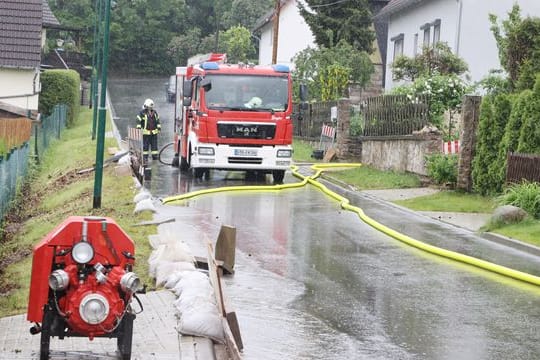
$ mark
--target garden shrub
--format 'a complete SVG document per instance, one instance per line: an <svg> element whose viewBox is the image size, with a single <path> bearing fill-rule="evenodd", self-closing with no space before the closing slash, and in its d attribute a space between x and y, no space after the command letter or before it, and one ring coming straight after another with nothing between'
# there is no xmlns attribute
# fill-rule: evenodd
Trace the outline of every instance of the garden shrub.
<svg viewBox="0 0 540 360"><path fill-rule="evenodd" d="M46 70L41 75L42 88L39 99L39 111L45 115L50 115L55 105L62 104L68 105L68 110L67 127L71 126L74 122L74 120L79 112L80 106L80 76L75 70L55 70Z"/></svg>
<svg viewBox="0 0 540 360"><path fill-rule="evenodd" d="M536 219L540 219L540 184L536 182L524 182L520 184L515 184L505 189L505 192L497 198L498 203L502 205L512 205L520 208L526 211L528 214Z"/></svg>
<svg viewBox="0 0 540 360"><path fill-rule="evenodd" d="M426 156L426 166L427 172L429 177L434 180L438 184L450 184L454 187L457 181L458 169L457 170L458 163L458 156L455 154L451 154L447 155L443 154L435 154Z"/></svg>

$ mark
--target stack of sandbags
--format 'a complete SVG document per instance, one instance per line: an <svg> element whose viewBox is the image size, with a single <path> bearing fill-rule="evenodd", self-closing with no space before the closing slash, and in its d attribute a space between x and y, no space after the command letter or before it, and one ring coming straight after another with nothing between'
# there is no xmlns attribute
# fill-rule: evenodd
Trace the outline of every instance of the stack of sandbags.
<svg viewBox="0 0 540 360"><path fill-rule="evenodd" d="M152 198L151 194L146 188L142 187L139 192L135 195L133 201L135 202L135 206L134 213L138 213L144 211L150 211L154 213L156 212L156 209L154 204Z"/></svg>

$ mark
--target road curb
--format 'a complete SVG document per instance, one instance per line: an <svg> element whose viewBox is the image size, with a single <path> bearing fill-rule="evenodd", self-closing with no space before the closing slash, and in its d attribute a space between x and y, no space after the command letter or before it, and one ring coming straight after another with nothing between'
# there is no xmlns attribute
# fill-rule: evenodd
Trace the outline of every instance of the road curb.
<svg viewBox="0 0 540 360"><path fill-rule="evenodd" d="M438 221L448 225L456 227L474 234L486 240L524 252L534 256L540 257L540 247L529 244L497 234L490 232L475 232L468 228L441 220ZM342 182L335 179L322 178L321 181L332 190L346 198L348 194L352 194L381 202L394 207L414 214L432 219L431 217L391 202L370 194L362 194L362 191L356 189L348 184Z"/></svg>
<svg viewBox="0 0 540 360"><path fill-rule="evenodd" d="M514 248L514 249L529 253L529 254L540 257L540 247L529 244L510 238L506 237L502 235L490 232L483 232L478 234L483 238L497 243L506 246Z"/></svg>

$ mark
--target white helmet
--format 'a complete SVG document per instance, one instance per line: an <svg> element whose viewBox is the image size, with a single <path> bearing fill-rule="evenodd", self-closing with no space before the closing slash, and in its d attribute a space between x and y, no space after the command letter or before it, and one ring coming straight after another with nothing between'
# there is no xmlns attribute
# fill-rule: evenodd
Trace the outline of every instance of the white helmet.
<svg viewBox="0 0 540 360"><path fill-rule="evenodd" d="M146 109L153 109L154 105L154 103L152 99L147 99L144 101L143 108Z"/></svg>
<svg viewBox="0 0 540 360"><path fill-rule="evenodd" d="M258 97L254 96L256 97L252 97L248 102L249 103L244 104L245 107L250 108L257 108L261 106L262 104L262 99Z"/></svg>

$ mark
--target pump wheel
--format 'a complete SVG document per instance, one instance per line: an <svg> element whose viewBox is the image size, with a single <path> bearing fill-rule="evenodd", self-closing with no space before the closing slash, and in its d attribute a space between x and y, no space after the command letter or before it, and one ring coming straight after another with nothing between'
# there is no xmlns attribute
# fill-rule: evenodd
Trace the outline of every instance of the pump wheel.
<svg viewBox="0 0 540 360"><path fill-rule="evenodd" d="M118 330L117 345L121 360L130 360L131 358L132 343L133 331L133 322L136 316L128 312L124 316Z"/></svg>
<svg viewBox="0 0 540 360"><path fill-rule="evenodd" d="M284 175L285 175L285 171L283 170L275 170L272 172L274 183L283 183Z"/></svg>
<svg viewBox="0 0 540 360"><path fill-rule="evenodd" d="M48 360L50 352L50 339L52 332L52 328L55 315L54 311L47 306L45 306L42 324L41 329L40 352L40 360Z"/></svg>

